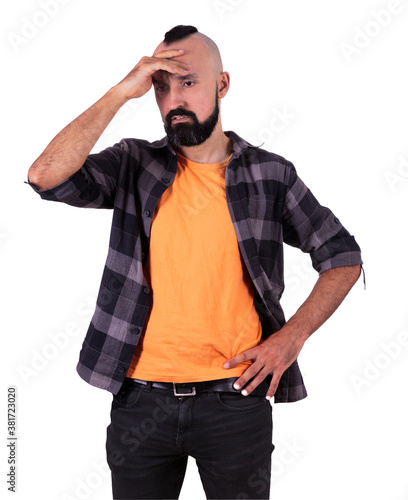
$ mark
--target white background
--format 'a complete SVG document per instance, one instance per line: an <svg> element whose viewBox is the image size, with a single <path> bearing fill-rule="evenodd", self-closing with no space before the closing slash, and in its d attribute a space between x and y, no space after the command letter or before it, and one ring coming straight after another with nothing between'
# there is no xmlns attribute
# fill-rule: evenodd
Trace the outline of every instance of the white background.
<svg viewBox="0 0 408 500"><path fill-rule="evenodd" d="M167 30L178 24L192 24L218 42L226 69L231 73L231 90L222 103L223 126L291 160L319 201L331 208L361 245L367 278L367 290L360 279L336 314L308 341L299 359L310 397L299 403L274 406L273 500L290 500L298 498L331 499L407 500L408 496L407 463L407 340L401 334L407 331L407 244L408 145L407 6L405 1L375 1L273 0L167 1L143 2L127 0L59 1L22 0L2 3L1 180L0 258L1 262L1 468L0 491L3 498L55 500L111 498L110 479L105 461L105 435L112 396L81 381L75 370L79 352L93 309L107 250L111 212L77 209L41 200L24 181L29 167L55 134L125 76L143 55L151 54ZM154 140L165 135L152 93L122 109L96 145L95 152L129 136ZM307 256L288 248L286 263L287 288L282 302L289 317L307 296L316 278ZM18 387L18 492L14 496L6 490L7 452L6 393L10 384ZM205 499L194 461L190 459L181 499ZM271 128L277 109L288 116L276 133ZM374 17L384 9L393 13L381 15L382 24Z"/></svg>

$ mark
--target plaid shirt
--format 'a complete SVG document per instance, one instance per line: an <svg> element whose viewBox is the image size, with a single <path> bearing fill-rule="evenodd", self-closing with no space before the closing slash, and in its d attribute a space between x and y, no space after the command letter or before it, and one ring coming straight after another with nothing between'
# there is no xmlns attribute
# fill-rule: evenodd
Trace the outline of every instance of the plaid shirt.
<svg viewBox="0 0 408 500"><path fill-rule="evenodd" d="M116 394L122 385L143 330L151 302L153 292L145 278L143 270L149 250L149 242L152 219L158 200L174 180L177 169L177 156L165 139L151 143L143 140L125 139L97 154L90 154L81 169L66 180L51 189L40 191L33 187L43 199L62 202L78 207L114 209L108 255L103 274L94 314L81 350L77 371L86 382ZM262 324L262 337L265 338L281 328L286 321L279 301L284 288L283 271L283 242L296 247L311 254L313 267L320 273L332 268L362 264L360 249L354 239L329 209L321 206L297 175L294 166L284 158L251 145L232 132L226 132L233 142L233 153L226 169L225 181L227 202L241 253L255 288L254 303ZM296 360L282 376L275 397L275 402L290 402L304 398L307 394Z"/></svg>

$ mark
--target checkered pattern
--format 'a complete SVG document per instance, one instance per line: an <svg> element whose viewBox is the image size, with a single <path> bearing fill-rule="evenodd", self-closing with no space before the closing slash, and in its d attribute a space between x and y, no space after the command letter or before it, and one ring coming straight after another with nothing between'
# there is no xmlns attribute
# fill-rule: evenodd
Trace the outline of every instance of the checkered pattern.
<svg viewBox="0 0 408 500"><path fill-rule="evenodd" d="M62 183L48 190L39 191L33 186L43 199L62 202L78 207L114 209L108 255L102 278L95 311L83 344L77 369L80 376L91 384L116 394L122 385L144 326L151 302L152 291L144 276L143 269L149 249L149 240L152 218L158 200L174 179L177 171L177 157L165 139L152 143L134 139L125 139L98 154L91 154L80 170ZM226 132L233 142L233 153L226 170L226 197L241 253L255 287L255 303L263 328L263 337L267 337L282 327L286 321L279 301L284 288L283 273L283 242L310 253L314 268L320 273L335 267L362 264L360 249L354 239L329 209L321 206L297 175L294 166L284 158L250 145L233 132ZM295 401L306 397L306 390L296 361L283 375L275 396L275 402Z"/></svg>

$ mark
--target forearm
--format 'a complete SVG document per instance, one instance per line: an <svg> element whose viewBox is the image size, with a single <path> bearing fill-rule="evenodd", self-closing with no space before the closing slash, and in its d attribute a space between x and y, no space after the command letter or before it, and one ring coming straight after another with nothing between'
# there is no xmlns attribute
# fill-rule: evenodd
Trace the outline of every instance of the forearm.
<svg viewBox="0 0 408 500"><path fill-rule="evenodd" d="M172 74L185 75L190 70L190 65L176 60L177 57L183 54L183 50L172 50L159 51L154 57L143 57L128 75L122 81L107 92L104 96L61 131L51 142L40 156L29 169L29 181L40 190L48 189L62 182L80 169L95 144L107 126L122 106L130 99L142 97L152 87L152 75L158 71L165 71Z"/></svg>
<svg viewBox="0 0 408 500"><path fill-rule="evenodd" d="M64 128L51 142L30 168L28 173L29 181L41 190L49 189L68 178L81 168L96 142L115 115L126 101L122 94L114 87L93 105Z"/></svg>
<svg viewBox="0 0 408 500"><path fill-rule="evenodd" d="M335 268L328 270L320 275L312 291L308 297L293 316L288 321L283 328L286 333L304 343L310 335L318 329L334 312L341 303L360 276L361 265Z"/></svg>

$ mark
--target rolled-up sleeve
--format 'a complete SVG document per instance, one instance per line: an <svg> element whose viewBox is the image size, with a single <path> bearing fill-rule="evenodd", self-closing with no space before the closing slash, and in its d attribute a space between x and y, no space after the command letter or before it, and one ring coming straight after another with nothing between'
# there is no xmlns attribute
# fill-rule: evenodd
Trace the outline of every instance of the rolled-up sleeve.
<svg viewBox="0 0 408 500"><path fill-rule="evenodd" d="M313 267L320 274L325 271L337 267L359 265L363 264L360 248L355 239L340 222L330 209L321 205L299 177L293 165L289 163L289 171L288 186L283 214L283 236L284 242L310 254Z"/></svg>
<svg viewBox="0 0 408 500"><path fill-rule="evenodd" d="M99 153L95 154L90 154L81 168L67 179L57 185L45 190L40 190L28 180L27 184L29 184L44 200L62 202L73 206L87 208L113 208L120 168L123 158L124 151L126 147L125 143L122 141L113 146L105 149Z"/></svg>

